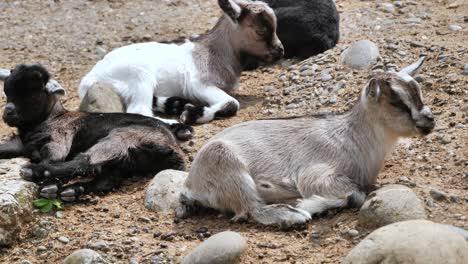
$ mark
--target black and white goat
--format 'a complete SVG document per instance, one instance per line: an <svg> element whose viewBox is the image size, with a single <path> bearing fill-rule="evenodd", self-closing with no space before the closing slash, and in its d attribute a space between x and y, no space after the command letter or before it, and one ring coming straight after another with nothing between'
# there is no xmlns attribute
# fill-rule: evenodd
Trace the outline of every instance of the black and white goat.
<svg viewBox="0 0 468 264"><path fill-rule="evenodd" d="M31 159L32 163L24 167L21 171L22 177L42 185L41 195L50 198L59 196L63 201L74 201L80 194L92 192L96 193L109 191L120 183L126 176L154 174L161 170L170 168L184 170L185 166L183 155L173 134L179 130L192 130L189 126L182 124L168 125L156 119L135 114L113 113L87 113L66 111L57 97L66 92L57 82L53 81L45 68L39 65L18 65L11 73L3 71L4 89L7 98L3 116L5 123L18 129L18 134L9 141L0 145L0 159L4 159L22 156ZM79 182L62 186L78 176L95 177L89 182Z"/></svg>
<svg viewBox="0 0 468 264"><path fill-rule="evenodd" d="M186 217L199 207L207 207L235 213L233 221L249 217L263 224L276 224L287 227L297 224L304 224L313 214L318 214L328 209L349 206L360 207L364 201L367 193L372 189L379 171L383 165L385 156L390 153L399 137L408 137L418 135L425 135L431 132L435 125L431 111L423 102L420 86L411 77L422 64L424 58L420 58L417 62L398 73L388 72L372 78L361 92L359 100L351 110L341 115L310 116L300 118L253 121L240 124L225 130L208 141L197 154L181 195L182 204L176 211L177 217Z"/></svg>
<svg viewBox="0 0 468 264"><path fill-rule="evenodd" d="M239 108L239 102L228 94L237 87L242 67L240 63L241 57L248 55L259 57L267 61L275 61L283 56L283 47L276 34L276 18L272 9L262 2L253 2L249 0L218 0L219 5L225 13L210 32L193 42L189 41L180 45L159 43L155 42L135 44L119 48L106 55L82 80L78 92L81 99L97 83L104 83L112 86L122 98L128 113L136 113L152 117L155 111L178 116L181 122L188 124L205 123L217 118L235 116Z"/></svg>

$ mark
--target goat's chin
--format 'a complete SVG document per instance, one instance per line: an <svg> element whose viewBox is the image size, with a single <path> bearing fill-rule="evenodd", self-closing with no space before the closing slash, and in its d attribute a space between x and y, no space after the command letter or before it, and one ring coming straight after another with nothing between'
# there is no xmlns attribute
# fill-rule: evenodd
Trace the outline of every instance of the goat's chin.
<svg viewBox="0 0 468 264"><path fill-rule="evenodd" d="M18 127L22 125L23 124L23 120L21 118L15 117L4 117L3 119L6 124L11 127Z"/></svg>

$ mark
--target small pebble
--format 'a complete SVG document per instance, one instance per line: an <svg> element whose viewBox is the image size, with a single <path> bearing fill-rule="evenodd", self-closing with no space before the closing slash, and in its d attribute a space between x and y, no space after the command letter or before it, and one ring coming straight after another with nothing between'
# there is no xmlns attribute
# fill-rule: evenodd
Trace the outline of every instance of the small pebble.
<svg viewBox="0 0 468 264"><path fill-rule="evenodd" d="M355 237L359 235L359 232L358 231L354 229L351 229L347 231L347 234L352 237Z"/></svg>
<svg viewBox="0 0 468 264"><path fill-rule="evenodd" d="M448 196L447 193L444 192L434 188L430 190L430 194L433 199L437 201L447 200Z"/></svg>
<svg viewBox="0 0 468 264"><path fill-rule="evenodd" d="M452 31L458 31L462 29L462 27L457 25L449 25L448 29Z"/></svg>
<svg viewBox="0 0 468 264"><path fill-rule="evenodd" d="M70 242L69 238L68 238L64 236L60 236L59 238L58 236L58 240L63 243L66 244Z"/></svg>

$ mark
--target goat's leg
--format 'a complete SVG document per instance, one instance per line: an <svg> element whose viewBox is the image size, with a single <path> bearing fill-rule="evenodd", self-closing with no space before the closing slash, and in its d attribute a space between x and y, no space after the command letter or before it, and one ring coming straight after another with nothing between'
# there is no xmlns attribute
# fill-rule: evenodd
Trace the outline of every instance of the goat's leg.
<svg viewBox="0 0 468 264"><path fill-rule="evenodd" d="M181 205L176 210L176 216L180 218L187 217L195 213L197 208L207 207L223 211L230 211L234 213L233 221L241 220L250 216L257 222L268 225L275 224L285 227L291 227L297 225L303 225L310 219L310 215L305 211L285 204L265 205L257 190L256 184L251 176L244 162L240 160L227 144L218 141L214 141L205 146L198 155L193 165L181 195Z"/></svg>
<svg viewBox="0 0 468 264"><path fill-rule="evenodd" d="M11 138L6 142L0 145L0 159L8 159L18 157L24 155L24 147L21 140L18 136L15 136Z"/></svg>
<svg viewBox="0 0 468 264"><path fill-rule="evenodd" d="M205 87L196 91L195 97L200 101L208 104L208 106L196 106L186 105L186 110L181 114L180 119L182 123L189 124L200 124L209 122L216 118L223 118L228 117L235 116L240 106L238 101L232 97L222 90L216 87Z"/></svg>
<svg viewBox="0 0 468 264"><path fill-rule="evenodd" d="M313 184L307 184L308 181L307 177L300 177L298 183L298 188L304 198L299 201L296 207L304 210L308 212L312 215L320 214L330 209L349 207L361 207L364 202L366 196L365 192L361 191L355 183L348 177L340 175L329 175L314 181Z"/></svg>
<svg viewBox="0 0 468 264"><path fill-rule="evenodd" d="M190 101L181 97L154 97L153 104L153 112L157 112L162 113L169 115L176 116L180 116L183 112L185 110L185 106L191 103L190 102Z"/></svg>

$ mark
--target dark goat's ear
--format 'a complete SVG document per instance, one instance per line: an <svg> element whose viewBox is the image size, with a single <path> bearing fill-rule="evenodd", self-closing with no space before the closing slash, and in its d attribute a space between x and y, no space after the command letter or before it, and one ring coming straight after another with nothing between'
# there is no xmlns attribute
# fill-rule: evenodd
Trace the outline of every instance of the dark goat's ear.
<svg viewBox="0 0 468 264"><path fill-rule="evenodd" d="M59 95L63 96L66 95L66 91L65 90L57 81L52 79L51 81L50 79L46 85L46 87L47 91L51 94Z"/></svg>
<svg viewBox="0 0 468 264"><path fill-rule="evenodd" d="M224 13L230 17L233 22L237 23L240 16L242 12L242 9L240 5L234 0L218 0L218 3L220 7L224 12Z"/></svg>
<svg viewBox="0 0 468 264"><path fill-rule="evenodd" d="M380 80L376 78L372 78L368 83L368 85L366 88L366 96L375 100L376 100L379 98L381 91L380 84Z"/></svg>

